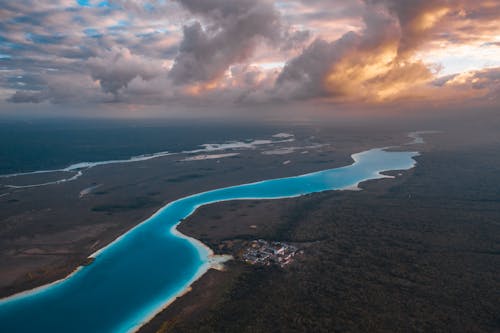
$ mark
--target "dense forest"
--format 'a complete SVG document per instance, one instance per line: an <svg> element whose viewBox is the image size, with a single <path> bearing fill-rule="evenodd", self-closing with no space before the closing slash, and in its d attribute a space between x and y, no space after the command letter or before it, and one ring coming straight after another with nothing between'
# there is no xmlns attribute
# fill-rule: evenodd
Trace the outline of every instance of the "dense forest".
<svg viewBox="0 0 500 333"><path fill-rule="evenodd" d="M231 202L204 207L185 223L184 231L202 239L220 252L228 251L226 244L230 242L234 253L238 244L257 237L293 243L304 249L304 254L286 268L251 266L236 262L230 263L228 272L216 273L213 292L207 294L195 287L188 301L204 303L191 312L185 305L171 308L145 327L142 331L195 332L481 332L491 332L500 330L499 304L500 276L500 187L500 175L494 165L500 165L498 147L491 146L472 153L453 151L429 152L418 158L417 168L397 178L363 183L364 191L327 192L294 199L271 201ZM255 223L258 231L225 227L224 223ZM199 289L206 287L200 282Z"/></svg>

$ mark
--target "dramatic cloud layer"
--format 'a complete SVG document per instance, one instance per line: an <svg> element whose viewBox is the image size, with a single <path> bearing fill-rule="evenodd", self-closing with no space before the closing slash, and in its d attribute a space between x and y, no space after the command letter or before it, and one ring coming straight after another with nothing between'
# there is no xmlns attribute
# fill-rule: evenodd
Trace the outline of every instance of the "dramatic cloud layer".
<svg viewBox="0 0 500 333"><path fill-rule="evenodd" d="M102 1L93 0L15 1L0 0L0 97L5 105L23 104L72 104L107 107L113 103L133 107L156 105L177 107L185 105L234 107L240 105L277 105L301 100L332 105L382 105L393 103L419 103L437 105L468 104L472 105L499 106L500 5L499 1L445 0L354 0L292 0L286 1L254 0L190 0L160 1L124 0Z"/></svg>
<svg viewBox="0 0 500 333"><path fill-rule="evenodd" d="M237 63L242 63L250 58L259 42L265 41L279 43L282 28L279 15L272 5L268 2L251 0L236 1L228 0L224 1L218 0L180 0L181 4L192 13L201 17L206 23L205 29L199 21L183 28L183 39L180 45L180 49L170 73L174 83L208 82L220 78L231 65Z"/></svg>
<svg viewBox="0 0 500 333"><path fill-rule="evenodd" d="M420 48L425 48L427 42L442 38L460 21L483 15L486 22L490 18L484 8L499 12L500 6L485 2L480 2L476 5L467 3L435 0L419 1L374 0L367 2L363 10L364 29L359 32L348 32L337 40L329 42L322 39L317 39L297 57L288 62L277 81L277 92L284 98L300 98L329 97L335 99L362 101L382 101L414 96L426 98L425 90L435 77L440 68L415 57ZM467 34L463 32L455 37L456 43L466 39L476 40L483 35L474 30Z"/></svg>

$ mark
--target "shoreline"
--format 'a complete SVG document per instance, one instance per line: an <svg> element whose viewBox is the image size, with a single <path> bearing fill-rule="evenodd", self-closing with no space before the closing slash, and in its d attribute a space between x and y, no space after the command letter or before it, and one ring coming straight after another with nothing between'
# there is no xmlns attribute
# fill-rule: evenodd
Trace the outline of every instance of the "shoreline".
<svg viewBox="0 0 500 333"><path fill-rule="evenodd" d="M90 254L87 258L96 258L102 252L111 247L129 233L158 215L166 208L176 201L203 194L213 190L209 190L180 198L176 200L172 201L161 207L150 216L133 227L123 234L114 239L112 242ZM183 221L179 221L177 224L173 225L169 231L172 235L189 240L197 250L199 254L213 255L213 251L201 241L186 235L177 230L177 226ZM1 298L0 301L5 301L11 298L28 295L40 291L55 284L63 282L72 276L84 266L79 264L70 274L63 278L44 285L23 291ZM359 186L363 181L386 178L391 178L391 176L382 174L380 170L373 174L380 177L376 178L368 178L361 180L356 183L338 189L315 192L313 193L319 193L327 191L357 191L362 190ZM238 200L275 200L298 197L309 193L292 196L274 197L258 197L260 198L250 197L217 201L206 204L207 205L214 204L220 202ZM338 169L351 166L359 162L358 156L366 151L351 154L351 159L353 163L335 168ZM320 170L307 173L296 176L284 177L282 179L300 177L305 176L324 171ZM268 180L262 180L233 186L236 186L264 183ZM199 208L205 205L200 205L187 215L186 218L190 216ZM384 150L389 147L373 148L374 149ZM393 170L386 170L384 172L395 171ZM228 188L232 186L224 187L218 189ZM412 167L416 166L416 160Z"/></svg>
<svg viewBox="0 0 500 333"><path fill-rule="evenodd" d="M140 329L168 307L177 299L185 295L192 289L192 285L201 278L211 269L219 270L218 267L214 267L210 262L210 258L219 257L227 260L217 263L223 265L224 262L233 259L231 255L215 255L212 249L201 241L195 238L182 233L177 228L185 219L192 215L201 207L218 203L233 201L260 200L270 200L291 199L314 193L320 193L332 191L362 191L360 184L367 181L389 178L393 178L395 176L385 175L381 172L385 172L400 171L396 169L392 170L374 171L375 178L366 178L355 183L341 188L335 189L295 195L296 196L268 197L249 197L227 200L220 200L197 206L187 215L180 221L171 227L169 231L172 235L186 239L199 251L199 254L205 254L208 259L206 264L202 265L197 271L194 277L186 283L184 287L168 300L162 308L152 314L139 325L128 332L138 332ZM341 168L351 166L359 162L358 156L366 152L366 151L354 153L350 156L354 162ZM411 170L417 165L417 161L412 157L413 163L411 167L404 170ZM159 210L151 218L169 205L174 202L170 202ZM199 195L207 192L202 192L194 195L179 199L179 200ZM244 184L240 185L259 184L267 180L257 182ZM373 148L375 149L384 150L391 147L385 147L383 148ZM304 174L299 177L317 173L315 172ZM413 152L417 154L414 157L420 156L419 152ZM141 225L149 220L149 218L140 224Z"/></svg>
<svg viewBox="0 0 500 333"><path fill-rule="evenodd" d="M312 331L319 326L325 330L368 331L372 330L411 331L419 327L440 330L490 332L499 329L495 311L498 301L487 292L496 286L491 264L500 260L493 255L498 243L498 212L492 199L499 195L491 184L486 188L470 184L499 178L490 167L485 175L467 181L480 166L492 166L499 158L493 146L471 156L459 150L448 154L434 151L417 158L417 168L403 172L389 172L395 179L368 181L361 184L362 192L329 192L274 202L266 201L228 202L202 208L179 227L182 232L201 240L217 252L235 255L253 239L274 240L300 244L305 252L294 265L284 269L251 266L239 261L230 261L225 272L210 271L194 285L192 291L181 298L141 329L140 333L212 331L273 331ZM296 322L290 319L309 317L312 321ZM384 312L376 311L385 305L391 310ZM471 302L458 302L463 295ZM455 186L457 178L465 181ZM449 321L443 323L441 319L448 316ZM324 320L317 325L318 317ZM450 188L457 192L450 195ZM260 322L259 318L270 318Z"/></svg>
<svg viewBox="0 0 500 333"><path fill-rule="evenodd" d="M202 277L209 270L230 259L228 256L215 256L213 250L199 240L182 233L176 229L184 219L182 219L170 228L169 232L176 237L183 238L189 241L194 246L201 258L207 258L204 264L200 266L195 275L180 288L165 302L164 306L148 316L138 325L130 329L130 331L137 331L155 316L166 308L178 298L187 293L191 288L192 284ZM175 202L179 200L203 194L211 191L206 191L178 199L168 203L156 211L155 213L112 241L104 247L91 254L88 258L95 258L102 252L115 244L132 230L141 226L158 215L162 211ZM0 301L8 301L14 298L22 298L38 292L42 292L47 289L70 278L84 267L80 265L74 271L64 278L47 284L2 298ZM392 170L378 170L373 172L373 177L369 176L358 181L354 184L331 190L318 191L318 192L333 191L360 190L359 184L365 181L392 177L381 173L383 172L394 171ZM192 215L199 207L225 201L242 200L272 200L299 197L310 193L301 193L292 196L272 197L249 197L209 202L205 204L196 206L185 218ZM351 154L351 158L354 162L350 164L336 168L335 169L347 167L354 165L359 162L359 156L367 151ZM417 154L412 157L413 163L408 169L414 168L417 163L413 157L420 155L416 152L413 153ZM238 185L236 186L261 183L267 181L266 180ZM298 177L308 175L327 170L323 170L300 175ZM384 150L390 147L372 149Z"/></svg>
<svg viewBox="0 0 500 333"><path fill-rule="evenodd" d="M63 280L72 274L82 263L86 259L97 254L104 248L154 215L166 205L170 202L178 200L184 197L200 193L195 189L201 187L201 191L205 192L216 189L212 185L208 185L202 178L201 184L195 177L194 181L184 182L186 176L197 175L194 170L188 169L185 173L180 173L176 170L175 176L169 178L165 178L166 186L162 186L163 189L182 179L182 186L187 186L187 190L177 190L172 193L163 190L161 191L152 186L148 187L149 192L136 194L135 197L151 197L152 205L157 207L144 206L134 211L133 218L124 215L127 210L117 210L116 215L114 211L106 212L97 211L102 218L109 219L115 226L114 231L97 234L96 237L89 242L80 245L80 248L70 249L73 253L78 254L80 250L85 256L61 257L58 263L52 262L48 262L46 266L39 266L38 270L26 271L24 276L17 275L18 282L10 282L7 289L2 290L0 300L31 290L39 288L57 281ZM276 178L280 176L278 172L272 171L269 176L263 179L255 173L250 173L248 178L238 174L236 178L232 173L228 179L224 176L216 176L216 186L225 187L229 187L241 184L239 180L243 179L245 183L250 183L263 181L267 179ZM83 202L87 209L91 210L100 204L98 200L103 193L106 198L103 205L105 205L110 201L114 205L113 199L117 196L114 192L116 188L108 185L103 187L102 193L97 193L82 199L80 196L81 189L69 189L74 191L78 197L78 203ZM338 168L352 163L349 152L341 152L333 159L329 161L329 168ZM110 171L105 169L104 172L98 174L98 176L92 175L91 181L81 182L80 187L84 189L97 183L102 184L104 180L98 178ZM300 175L302 167L295 166L291 169L284 170L286 177L292 177ZM317 163L313 162L306 166L312 172L317 172L322 170ZM95 224L90 226L90 231L96 230L102 223L93 218L97 224L94 228ZM246 156L260 157L260 151L255 151ZM0 195L2 197L11 195L16 192L9 192ZM122 226L118 224L123 220L127 222ZM51 239L43 239L42 242L51 242ZM60 218L70 218L62 213ZM167 160L167 163L176 163L175 159L171 161ZM119 199L125 201L124 208L128 202L119 197ZM59 192L59 188L55 185L54 189ZM81 238L74 240L83 243ZM37 274L32 278L31 273ZM234 174L240 173L238 169ZM129 196L131 201L134 196ZM369 147L363 147L363 149L369 149ZM228 170L234 172L234 168ZM156 196L162 193L162 197ZM95 243L99 244L96 249ZM64 229L60 232L67 232ZM52 203L48 201L48 206ZM45 210L50 213L50 209ZM82 245L87 247L82 249ZM195 183L196 188L192 187ZM15 201L19 201L17 197ZM88 199L92 199L89 203Z"/></svg>
<svg viewBox="0 0 500 333"><path fill-rule="evenodd" d="M83 176L84 172L96 167L115 164L124 164L141 162L174 155L188 155L183 161L197 160L191 155L203 153L209 158L220 158L238 155L240 153L230 154L218 154L224 156L212 155L215 157L210 157L213 152L220 152L228 150L249 149L254 149L259 146L286 143L295 141L295 135L291 134L285 138L273 135L271 140L267 139L253 139L249 142L239 141L228 141L221 143L207 143L199 145L200 149L184 150L176 152L163 151L147 154L131 156L127 159L122 159L87 162L78 162L59 169L55 169L39 170L6 174L0 174L0 178L6 179L31 175L45 174L49 174L61 172L66 173L76 173L70 177L61 178L56 180L42 183L23 185L4 184L3 186L13 189L22 189L55 185L73 181Z"/></svg>
<svg viewBox="0 0 500 333"><path fill-rule="evenodd" d="M158 311L151 314L139 324L128 331L129 332L137 332L145 325L160 313L166 309L178 299L191 291L193 284L201 279L210 269L223 270L224 263L234 258L230 255L216 255L212 249L199 240L184 234L177 230L177 226L183 221L181 221L172 227L170 231L175 236L186 239L192 243L190 244L195 244L195 246L200 255L200 256L205 255L208 259L206 263L199 267L192 279L186 282L184 286L163 305ZM189 216L190 216L195 212L193 211Z"/></svg>

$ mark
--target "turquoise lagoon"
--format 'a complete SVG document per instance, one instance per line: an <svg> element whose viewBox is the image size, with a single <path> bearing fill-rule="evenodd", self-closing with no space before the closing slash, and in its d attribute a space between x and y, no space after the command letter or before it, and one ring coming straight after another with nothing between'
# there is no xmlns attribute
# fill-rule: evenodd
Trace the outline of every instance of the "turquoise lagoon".
<svg viewBox="0 0 500 333"><path fill-rule="evenodd" d="M64 280L4 299L0 301L0 332L123 332L134 331L179 295L210 267L211 251L197 241L178 233L175 228L180 221L190 215L200 206L220 201L248 199L273 199L297 196L330 190L354 188L361 181L386 177L379 172L394 170L405 170L414 167L416 152L393 152L379 148L352 155L355 162L348 166L310 173L294 177L274 179L213 190L182 198L168 204L148 219L93 255L95 259L92 264L80 268Z"/></svg>

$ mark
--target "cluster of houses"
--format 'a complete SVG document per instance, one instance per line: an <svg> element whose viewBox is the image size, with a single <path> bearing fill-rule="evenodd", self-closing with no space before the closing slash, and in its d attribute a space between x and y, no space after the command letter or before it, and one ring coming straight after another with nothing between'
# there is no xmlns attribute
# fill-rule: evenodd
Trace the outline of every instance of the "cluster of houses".
<svg viewBox="0 0 500 333"><path fill-rule="evenodd" d="M261 239L252 241L250 245L243 251L242 258L247 263L254 265L263 265L267 266L272 265L278 265L282 267L292 262L294 256L298 253L298 249L292 245L280 242L269 242Z"/></svg>

